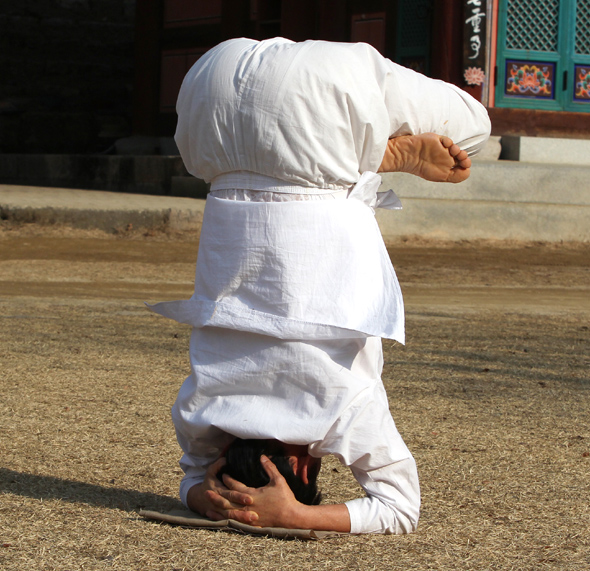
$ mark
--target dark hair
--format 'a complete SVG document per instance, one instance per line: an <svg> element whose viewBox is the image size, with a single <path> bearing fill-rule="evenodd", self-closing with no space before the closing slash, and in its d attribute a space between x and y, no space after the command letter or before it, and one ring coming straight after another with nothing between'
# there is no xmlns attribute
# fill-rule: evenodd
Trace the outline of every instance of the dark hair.
<svg viewBox="0 0 590 571"><path fill-rule="evenodd" d="M321 501L321 494L317 487L317 473L309 475L309 484L305 484L294 472L284 449L280 442L272 440L242 439L238 438L230 445L225 454L226 464L217 475L220 480L224 472L247 486L255 488L263 487L269 483L270 479L259 458L264 454L270 458L293 492L297 500L301 503L309 505L318 505Z"/></svg>

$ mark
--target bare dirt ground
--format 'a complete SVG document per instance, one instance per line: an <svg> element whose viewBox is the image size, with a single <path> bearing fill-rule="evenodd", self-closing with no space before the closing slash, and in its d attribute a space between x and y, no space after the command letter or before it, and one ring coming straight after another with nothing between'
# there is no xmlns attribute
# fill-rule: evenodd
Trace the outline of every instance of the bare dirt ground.
<svg viewBox="0 0 590 571"><path fill-rule="evenodd" d="M410 242L392 245L391 252L407 302L407 346L386 342L384 379L395 421L416 458L421 476L423 507L419 531L409 536L358 536L312 542L288 541L160 525L138 517L139 508L167 510L178 506L179 454L168 412L187 370L188 328L150 314L141 302L188 297L191 293L197 245L196 236L133 235L116 236L57 228L0 225L0 568L8 570L193 570L282 569L553 570L582 571L590 566L590 246L474 243L442 244ZM327 502L345 501L360 493L348 470L331 461L322 469L322 482Z"/></svg>

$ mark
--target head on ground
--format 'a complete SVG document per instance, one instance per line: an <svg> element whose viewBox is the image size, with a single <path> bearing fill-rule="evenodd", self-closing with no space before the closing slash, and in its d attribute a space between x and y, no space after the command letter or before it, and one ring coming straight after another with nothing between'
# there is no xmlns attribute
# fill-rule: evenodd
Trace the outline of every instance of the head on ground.
<svg viewBox="0 0 590 571"><path fill-rule="evenodd" d="M225 453L226 464L218 474L219 479L225 473L249 487L257 488L266 486L271 481L260 460L261 455L265 455L270 458L286 481L298 502L309 505L318 505L321 500L321 494L318 490L317 479L321 466L321 460L313 457L308 454L307 446L286 444L272 439L262 440L248 439L244 440L237 438L228 448Z"/></svg>

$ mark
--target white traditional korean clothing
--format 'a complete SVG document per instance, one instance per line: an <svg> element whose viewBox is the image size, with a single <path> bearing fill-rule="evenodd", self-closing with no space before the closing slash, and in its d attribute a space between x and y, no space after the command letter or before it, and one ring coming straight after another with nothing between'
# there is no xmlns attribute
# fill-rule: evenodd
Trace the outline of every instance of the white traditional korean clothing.
<svg viewBox="0 0 590 571"><path fill-rule="evenodd" d="M154 311L194 326L190 344L191 372L180 390L172 415L183 452L181 498L185 502L189 487L202 481L207 467L233 438L273 438L287 443L308 445L311 456L336 455L351 471L368 496L348 502L352 533L405 533L417 528L420 498L415 462L393 423L382 383L381 337L404 342L404 321L401 291L372 211L381 201L397 207L395 197L377 194L380 178L377 174L389 137L430 132L448 136L473 155L489 137L489 119L482 105L455 86L428 78L392 63L366 44L342 44L319 41L296 43L281 38L259 42L242 38L224 42L201 57L186 76L179 95L176 141L188 171L211 183L200 240L194 294L190 300L155 304Z"/></svg>

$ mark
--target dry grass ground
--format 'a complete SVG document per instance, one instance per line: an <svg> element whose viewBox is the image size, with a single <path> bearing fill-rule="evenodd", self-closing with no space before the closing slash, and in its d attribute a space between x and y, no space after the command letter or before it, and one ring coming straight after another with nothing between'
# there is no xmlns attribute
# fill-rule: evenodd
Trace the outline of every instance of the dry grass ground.
<svg viewBox="0 0 590 571"><path fill-rule="evenodd" d="M0 227L0 568L7 570L249 570L306 569L479 570L539 570L582 571L590 567L590 250L586 247L546 247L539 245L397 245L392 251L408 301L407 347L386 342L384 380L397 426L416 457L421 475L423 507L419 532L409 536L357 536L314 542L288 541L158 525L137 516L139 508L166 510L177 506L178 452L168 412L187 369L188 329L145 312L140 301L189 296L196 250L194 241L176 237L113 237L79 232ZM322 480L327 501L344 501L359 493L347 470L332 462L324 465Z"/></svg>

